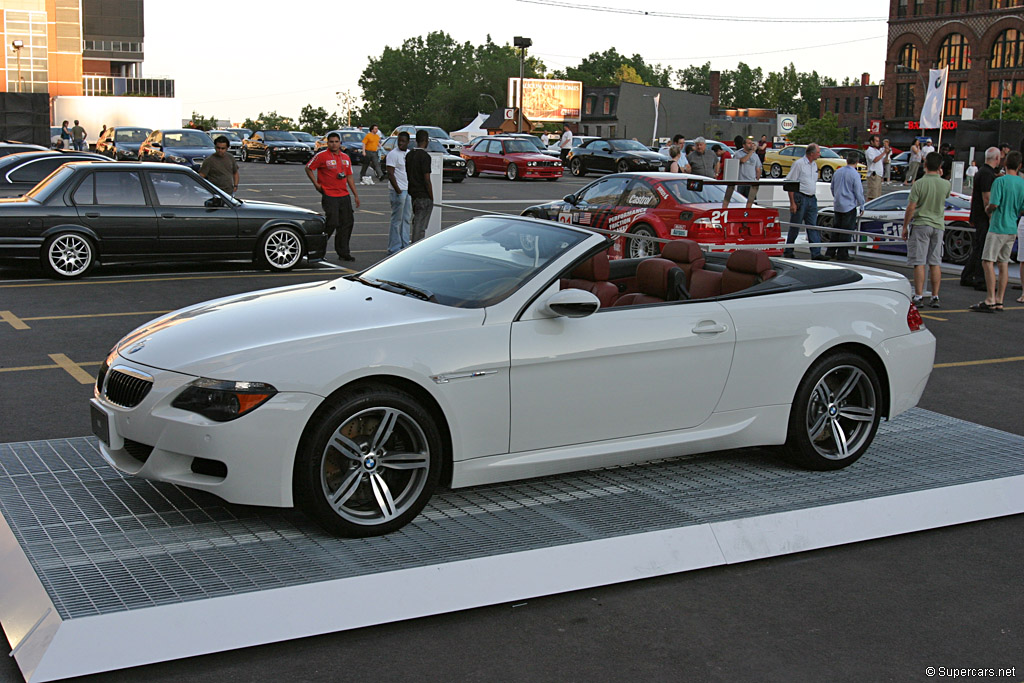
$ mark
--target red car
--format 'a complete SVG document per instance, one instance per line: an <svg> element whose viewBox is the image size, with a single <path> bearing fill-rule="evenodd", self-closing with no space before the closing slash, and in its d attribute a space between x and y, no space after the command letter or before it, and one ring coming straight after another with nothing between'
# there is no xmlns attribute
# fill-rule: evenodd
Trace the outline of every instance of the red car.
<svg viewBox="0 0 1024 683"><path fill-rule="evenodd" d="M557 181L562 175L562 165L560 160L539 152L527 141L511 137L489 136L480 139L470 147L463 148L462 157L467 161L467 175L475 177L483 173L503 174L510 180L517 180L523 178L543 178L550 181Z"/></svg>
<svg viewBox="0 0 1024 683"><path fill-rule="evenodd" d="M698 190L689 188L706 178L684 174L634 173L609 174L561 200L527 208L523 215L618 232L668 239L686 238L705 245L748 244L778 244L780 248L765 250L768 255L781 255L784 242L777 210L754 205L748 209L744 198L735 191L728 207L722 208L726 186L705 184ZM661 251L656 241L620 238L609 251L610 258L635 258L656 255Z"/></svg>

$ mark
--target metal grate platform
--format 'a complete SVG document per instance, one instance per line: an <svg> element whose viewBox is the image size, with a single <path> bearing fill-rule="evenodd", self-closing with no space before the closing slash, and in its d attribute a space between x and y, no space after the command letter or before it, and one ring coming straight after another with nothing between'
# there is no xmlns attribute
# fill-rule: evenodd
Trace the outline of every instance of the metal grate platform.
<svg viewBox="0 0 1024 683"><path fill-rule="evenodd" d="M857 517L870 527L879 523L869 512L909 494L939 490L945 506L931 527L1018 512L1024 497L1024 438L918 409L882 426L873 447L856 465L836 473L816 473L791 468L760 449L734 451L443 493L409 527L389 536L357 540L332 538L296 512L231 505L205 493L122 476L103 462L92 437L0 445L0 510L9 532L0 524L0 576L16 571L3 559L22 554L21 566L35 575L43 605L29 609L22 595L0 595L0 617L26 678L42 680L189 655L571 589L927 528L930 522L917 520L924 498L916 499L907 520L878 530L837 527L835 533L795 546L778 520L797 520L802 540L808 537L807 525L831 518L821 510L869 501ZM347 614L341 622L311 618L309 624L197 647L189 645L155 654L134 653L122 661L108 654L95 660L39 664L58 630L69 623L131 613L160 623L162 609L207 601L228 616L260 619L245 606L245 596L291 589L355 590L353 582L443 566L492 571L505 560L534 569L545 566L545 550L575 548L581 565L624 542L633 549L642 538L676 539L689 560L597 576L582 567L558 567L567 574L557 586L541 585L509 571L510 583L490 596L460 596L449 602L392 613L377 606L374 614ZM964 512L948 516L954 490L1011 504L991 508L964 501ZM730 557L728 534L757 534L744 539ZM48 641L29 655L18 650L32 639ZM999 482L997 493L964 485ZM686 543L708 544L707 531L717 547L686 548ZM765 543L785 550L756 550ZM28 579L5 581L13 587ZM38 619L25 620L26 609ZM770 534L762 521L772 520Z"/></svg>

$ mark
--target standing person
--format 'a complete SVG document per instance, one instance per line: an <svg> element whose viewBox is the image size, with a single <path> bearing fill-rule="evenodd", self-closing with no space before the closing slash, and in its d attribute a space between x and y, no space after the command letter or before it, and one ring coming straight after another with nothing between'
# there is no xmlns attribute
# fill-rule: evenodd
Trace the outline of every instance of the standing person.
<svg viewBox="0 0 1024 683"><path fill-rule="evenodd" d="M926 271L926 265L930 271L931 291L930 308L940 308L939 290L941 283L941 264L943 236L945 225L945 201L951 190L950 182L942 178L942 159L940 154L933 152L925 156L925 174L911 189L901 234L907 245L908 265L913 266L913 278L914 294L911 301L916 305L922 305Z"/></svg>
<svg viewBox="0 0 1024 683"><path fill-rule="evenodd" d="M808 241L813 245L821 242L820 232L816 229L817 209L816 189L818 177L818 169L816 161L820 156L820 146L816 143L809 143L805 149L805 154L793 164L785 180L799 183L799 192L789 192L791 219L786 244L794 244L799 233L799 224L806 225ZM812 260L827 261L831 259L822 253L820 248L811 246ZM793 248L784 250L784 257L794 258Z"/></svg>
<svg viewBox="0 0 1024 683"><path fill-rule="evenodd" d="M68 149L72 143L72 139L68 120L64 120L62 123L60 136L61 142L61 149Z"/></svg>
<svg viewBox="0 0 1024 683"><path fill-rule="evenodd" d="M762 164L756 153L756 143L752 136L748 136L735 156L739 161L738 180L755 183L762 177ZM754 184L737 186L737 190L747 198L746 208L750 208L757 196L758 186ZM727 206L731 198L733 187L727 186L722 208Z"/></svg>
<svg viewBox="0 0 1024 683"><path fill-rule="evenodd" d="M766 135L762 135L760 139L757 144L757 155L763 166L766 153L769 147L769 143Z"/></svg>
<svg viewBox="0 0 1024 683"><path fill-rule="evenodd" d="M715 150L715 154L717 158L715 165L715 178L719 180L723 180L726 160L731 159L733 155L732 154L725 145L719 145Z"/></svg>
<svg viewBox="0 0 1024 683"><path fill-rule="evenodd" d="M1006 173L1006 159L1009 152L1011 148L1009 144L1005 142L1001 142L998 146L1000 151L1001 156L1000 160L999 169L999 174L1001 175Z"/></svg>
<svg viewBox="0 0 1024 683"><path fill-rule="evenodd" d="M84 151L87 134L86 130L80 125L79 120L75 120L70 132L72 140L72 148L79 151Z"/></svg>
<svg viewBox="0 0 1024 683"><path fill-rule="evenodd" d="M1012 247L1017 235L1019 217L1024 213L1024 179L1019 174L1022 162L1022 154L1018 151L1010 151L1005 158L1005 175L998 177L993 183L990 195L990 202L986 208L990 218L989 229L985 241L982 259L987 290L985 300L969 307L972 311L985 312L1002 311L1005 292L1007 286ZM995 269L997 263L999 267L998 280ZM1024 304L1024 295L1018 301Z"/></svg>
<svg viewBox="0 0 1024 683"><path fill-rule="evenodd" d="M215 153L204 160L198 172L200 176L207 179L213 184L228 194L233 195L237 191L239 182L238 165L233 155L229 154L230 142L226 136L222 135L214 139Z"/></svg>
<svg viewBox="0 0 1024 683"><path fill-rule="evenodd" d="M365 135L362 141L364 154L363 164L361 170L361 182L365 184L373 184L375 178L378 180L382 180L384 176L381 170L379 160L379 146L380 142L379 127L376 125L372 125L369 132ZM374 170L374 176L368 179L366 175L367 170L371 165Z"/></svg>
<svg viewBox="0 0 1024 683"><path fill-rule="evenodd" d="M883 175L885 183L891 183L891 154L890 141L887 139L883 139L883 148L890 151L890 155L886 157L883 163L884 169L884 173Z"/></svg>
<svg viewBox="0 0 1024 683"><path fill-rule="evenodd" d="M572 132L569 125L565 124L563 127L563 132L560 138L559 143L560 158L563 165L566 163L568 154L572 146Z"/></svg>
<svg viewBox="0 0 1024 683"><path fill-rule="evenodd" d="M416 134L416 148L408 152L405 159L408 181L408 191L411 198L412 211L411 228L411 244L424 238L433 205L433 192L431 178L432 158L426 150L429 144L429 133L425 130L418 130Z"/></svg>
<svg viewBox="0 0 1024 683"><path fill-rule="evenodd" d="M734 143L733 147L738 151L743 146L744 142L744 137L741 135L736 135L733 141Z"/></svg>
<svg viewBox="0 0 1024 683"><path fill-rule="evenodd" d="M356 208L360 207L360 200L356 191L350 156L341 151L341 138L337 132L330 132L327 137L327 149L322 150L306 164L306 173L321 196L321 203L326 219L326 229L328 237L336 231L334 245L339 259L343 261L355 261L350 251L350 239L354 223L353 207L349 194L354 198Z"/></svg>
<svg viewBox="0 0 1024 683"><path fill-rule="evenodd" d="M855 156L851 155L847 159L847 165L839 169L833 176L831 183L831 187L834 200L834 216L833 227L844 230L856 231L858 211L866 204L860 175L856 168L857 161ZM829 247L826 251L826 256L833 257L840 261L849 261L849 247L843 247ZM842 233L829 233L829 242L848 242L853 241L853 235Z"/></svg>
<svg viewBox="0 0 1024 683"><path fill-rule="evenodd" d="M908 164L904 181L904 185L912 185L917 178L917 174L922 158L922 153L921 146L916 138L910 148L909 153Z"/></svg>
<svg viewBox="0 0 1024 683"><path fill-rule="evenodd" d="M986 291L985 274L981 263L982 255L990 221L986 209L990 201L990 191L999 171L1000 150L993 146L985 151L984 165L977 169L973 184L969 218L974 231L971 235L971 254L961 273L960 285L973 288L979 291Z"/></svg>
<svg viewBox="0 0 1024 683"><path fill-rule="evenodd" d="M881 196L882 179L884 172L884 165L889 158L890 150L888 146L883 146L879 135L872 135L869 140L869 146L865 151L867 163L867 184L866 199L871 200Z"/></svg>
<svg viewBox="0 0 1024 683"><path fill-rule="evenodd" d="M687 164L686 158L684 150L685 144L685 137L681 134L675 134L672 138L671 142L659 148L658 152L666 155L670 155L670 147L675 146L679 148L682 156L681 162L683 165Z"/></svg>
<svg viewBox="0 0 1024 683"><path fill-rule="evenodd" d="M391 211L389 232L388 255L393 254L410 245L410 235L412 212L411 199L408 192L408 179L406 161L407 149L410 138L409 134L403 131L397 135L397 146L386 155L386 166L389 183L389 196Z"/></svg>
<svg viewBox="0 0 1024 683"><path fill-rule="evenodd" d="M692 173L714 179L716 171L716 158L714 154L707 150L706 138L698 137L694 140L694 149L685 155L690 165Z"/></svg>
<svg viewBox="0 0 1024 683"><path fill-rule="evenodd" d="M965 173L966 181L966 187L973 188L973 184L974 178L978 171L978 168L975 160L971 160L970 165Z"/></svg>
<svg viewBox="0 0 1024 683"><path fill-rule="evenodd" d="M924 145L921 147L922 163L927 156L927 155L935 151L935 149L930 138L925 140Z"/></svg>
<svg viewBox="0 0 1024 683"><path fill-rule="evenodd" d="M683 163L680 159L685 159L681 149L677 146L673 145L668 148L668 155L672 160L669 167L669 172L674 173L681 173L688 172L688 166Z"/></svg>
<svg viewBox="0 0 1024 683"><path fill-rule="evenodd" d="M107 130L107 128L106 124L103 124L102 128L99 134L98 139L102 139L104 136Z"/></svg>

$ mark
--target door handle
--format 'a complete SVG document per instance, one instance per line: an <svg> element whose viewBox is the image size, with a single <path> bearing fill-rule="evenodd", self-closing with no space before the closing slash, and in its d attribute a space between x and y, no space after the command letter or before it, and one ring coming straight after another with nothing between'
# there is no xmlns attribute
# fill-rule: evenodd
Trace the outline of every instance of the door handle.
<svg viewBox="0 0 1024 683"><path fill-rule="evenodd" d="M169 218L167 219L175 218L177 214L171 213L164 213L160 215L164 218Z"/></svg>
<svg viewBox="0 0 1024 683"><path fill-rule="evenodd" d="M100 217L100 213L91 212L87 212L86 214L85 212L85 216L89 218L98 218Z"/></svg>
<svg viewBox="0 0 1024 683"><path fill-rule="evenodd" d="M693 333L700 335L710 335L723 333L728 330L728 326L724 324L720 324L713 321L700 321L692 330Z"/></svg>

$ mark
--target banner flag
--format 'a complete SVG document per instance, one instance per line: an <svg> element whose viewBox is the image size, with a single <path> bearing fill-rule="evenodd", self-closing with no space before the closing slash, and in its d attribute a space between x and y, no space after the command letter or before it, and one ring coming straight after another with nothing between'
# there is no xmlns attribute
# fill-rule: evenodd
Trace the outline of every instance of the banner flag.
<svg viewBox="0 0 1024 683"><path fill-rule="evenodd" d="M922 130L940 128L942 124L944 103L945 103L948 72L948 66L941 69L930 69L927 92L920 116L920 126Z"/></svg>

